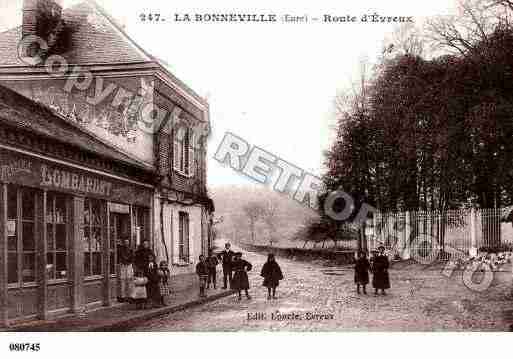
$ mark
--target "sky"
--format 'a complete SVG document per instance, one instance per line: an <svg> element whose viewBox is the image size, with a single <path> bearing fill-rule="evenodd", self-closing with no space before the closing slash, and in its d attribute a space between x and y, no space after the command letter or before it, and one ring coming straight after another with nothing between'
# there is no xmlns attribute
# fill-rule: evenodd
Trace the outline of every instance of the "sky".
<svg viewBox="0 0 513 359"><path fill-rule="evenodd" d="M194 0L148 0L144 1L110 0L97 0L110 14L125 26L125 31L148 52L166 62L174 74L210 102L212 133L209 141L208 178L209 186L250 184L249 179L216 162L213 157L227 130L314 175L322 175L323 151L327 150L333 137L334 115L333 101L338 91L349 88L358 75L359 62L364 57L374 60L382 49L384 36L395 28L393 24L351 23L328 23L222 24L178 23L171 21L174 13L271 13L313 17L350 15L360 17L364 14L377 13L388 16L413 16L418 23L424 17L451 13L453 6L452 0L408 1L403 0L391 1L366 0L352 1L280 1L274 0L244 1L219 0L209 2ZM21 0L0 0L0 32L21 22ZM158 24L140 22L140 13L157 13L169 20ZM64 0L65 7L78 1Z"/></svg>

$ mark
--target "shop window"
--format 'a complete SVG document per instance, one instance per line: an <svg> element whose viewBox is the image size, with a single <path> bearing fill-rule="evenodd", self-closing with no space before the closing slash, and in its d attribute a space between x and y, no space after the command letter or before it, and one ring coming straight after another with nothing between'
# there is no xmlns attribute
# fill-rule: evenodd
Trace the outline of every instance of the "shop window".
<svg viewBox="0 0 513 359"><path fill-rule="evenodd" d="M189 263L189 214L186 212L179 212L179 233L178 250L179 258L180 262L184 262Z"/></svg>
<svg viewBox="0 0 513 359"><path fill-rule="evenodd" d="M38 191L29 188L9 185L7 191L7 239L8 283L22 285L28 283L32 283L36 281L36 240L35 225L36 195Z"/></svg>
<svg viewBox="0 0 513 359"><path fill-rule="evenodd" d="M149 235L149 224L148 226L149 220L149 209L142 207L133 207L134 209L133 214L134 212L134 222L136 229L135 237L136 235L137 244L139 244L146 240L150 240Z"/></svg>
<svg viewBox="0 0 513 359"><path fill-rule="evenodd" d="M105 203L101 201L86 198L84 202L84 235L83 240L84 262L84 276L98 276L102 275L102 235L103 231L105 210L104 207Z"/></svg>
<svg viewBox="0 0 513 359"><path fill-rule="evenodd" d="M47 233L47 278L51 280L67 279L68 275L68 238L67 227L68 223L67 204L66 196L52 193L47 193L46 221Z"/></svg>

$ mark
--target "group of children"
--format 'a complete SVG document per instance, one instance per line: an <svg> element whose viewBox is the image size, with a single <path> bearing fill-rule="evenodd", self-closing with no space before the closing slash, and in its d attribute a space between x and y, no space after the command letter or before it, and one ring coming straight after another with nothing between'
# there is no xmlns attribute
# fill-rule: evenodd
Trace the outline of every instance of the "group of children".
<svg viewBox="0 0 513 359"><path fill-rule="evenodd" d="M230 285L231 289L237 292L238 301L242 299L242 291L244 291L247 299L251 299L249 292L249 281L247 272L252 270L252 264L242 258L242 253L238 252L234 254L233 259L230 264L230 270L233 274ZM200 287L200 297L206 297L206 291L212 283L216 289L216 267L219 262L216 256L210 251L208 258L202 255L199 256L199 262L196 267L196 272L199 277ZM283 279L283 275L280 267L276 261L273 254L269 254L268 259L262 268L261 275L264 279L263 286L267 287L268 291L268 299L276 299L276 288L279 284L279 281Z"/></svg>
<svg viewBox="0 0 513 359"><path fill-rule="evenodd" d="M196 272L199 277L200 289L200 297L205 297L206 295L205 290L209 288L211 284L215 290L217 287L216 279L217 275L217 266L219 263L218 257L214 256L211 249L207 258L203 255L199 255L199 261L196 267Z"/></svg>
<svg viewBox="0 0 513 359"><path fill-rule="evenodd" d="M134 275L133 285L131 299L136 305L136 309L145 309L148 303L163 306L166 304L166 299L170 294L170 288L169 284L170 278L170 273L167 261L161 261L158 266L154 257L150 256L147 268L144 270L137 268Z"/></svg>
<svg viewBox="0 0 513 359"><path fill-rule="evenodd" d="M170 294L169 282L170 278L170 272L166 261L162 261L157 265L154 256L150 255L146 270L136 269L134 278L132 298L138 308L145 308L148 298L160 305L165 305L165 300ZM384 253L385 247L379 247L378 252L374 254L369 262L365 252L359 252L355 265L355 281L358 295L362 286L363 294L367 294L366 287L369 282L369 271L373 273L372 285L375 289L375 295L380 289L382 295L386 295L385 290L390 288L390 282L388 272L389 263L387 257ZM242 253L238 252L234 254L231 266L233 276L231 282L231 289L237 292L238 300L241 300L243 289L248 300L252 298L249 294L249 281L247 272L252 270L252 264L242 258ZM196 270L199 279L200 297L206 297L206 291L211 285L216 289L216 276L219 259L210 251L208 257L200 255ZM269 254L267 261L263 266L260 274L264 279L262 285L268 289L267 300L276 299L276 289L279 285L279 281L284 278L280 266L276 261L274 254Z"/></svg>
<svg viewBox="0 0 513 359"><path fill-rule="evenodd" d="M380 289L382 295L386 295L385 290L390 288L390 281L388 272L389 264L388 258L385 254L385 247L380 246L369 261L365 252L359 252L355 265L355 273L354 278L357 288L357 293L360 294L360 287L362 288L363 294L367 294L366 287L369 282L369 271L373 274L372 283L377 296ZM231 269L233 276L231 283L231 289L237 291L238 300L241 300L243 289L245 292L247 299L251 299L249 292L249 282L247 272L252 269L252 264L242 259L242 253L239 252L234 254L234 258L231 264ZM276 299L276 289L283 278L283 274L279 265L276 261L274 254L269 254L267 261L263 266L261 271L261 275L264 279L263 284L268 290L268 300L272 299ZM210 252L207 259L202 255L199 257L200 261L196 267L196 271L200 279L200 297L206 297L205 289L209 287L211 282L216 289L215 277L216 269L218 262L217 258Z"/></svg>

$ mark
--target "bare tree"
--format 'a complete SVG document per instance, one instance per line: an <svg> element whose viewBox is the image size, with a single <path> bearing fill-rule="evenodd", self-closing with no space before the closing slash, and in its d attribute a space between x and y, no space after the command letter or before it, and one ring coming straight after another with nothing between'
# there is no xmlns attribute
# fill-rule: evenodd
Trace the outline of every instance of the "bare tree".
<svg viewBox="0 0 513 359"><path fill-rule="evenodd" d="M372 76L372 67L367 56L363 55L359 59L358 77L356 81L350 78L351 88L340 91L334 99L334 104L336 120L340 121L345 118L348 113L353 112L363 113L368 110L369 106L368 100L369 96L370 79Z"/></svg>
<svg viewBox="0 0 513 359"><path fill-rule="evenodd" d="M489 2L489 6L492 7L502 7L507 9L511 11L513 11L513 0L492 0L490 1Z"/></svg>
<svg viewBox="0 0 513 359"><path fill-rule="evenodd" d="M405 23L396 27L392 33L385 40L383 48L383 55L385 56L407 55L422 56L425 51L425 38L420 29L413 23Z"/></svg>
<svg viewBox="0 0 513 359"><path fill-rule="evenodd" d="M267 202L263 208L262 216L263 220L267 227L268 233L268 240L271 247L279 240L276 236L276 232L279 219L279 207L277 201L271 199L267 201Z"/></svg>
<svg viewBox="0 0 513 359"><path fill-rule="evenodd" d="M244 212L249 223L251 243L255 243L255 226L258 221L262 216L264 209L260 203L255 201L251 201L246 204L243 208L243 212Z"/></svg>
<svg viewBox="0 0 513 359"><path fill-rule="evenodd" d="M490 6L490 0L458 0L457 7L457 14L449 16L441 16L435 17L427 21L425 30L426 36L430 43L433 49L446 49L464 56L474 52L474 45L488 40L488 37L499 24L507 22L508 17L503 11L497 10L497 6Z"/></svg>

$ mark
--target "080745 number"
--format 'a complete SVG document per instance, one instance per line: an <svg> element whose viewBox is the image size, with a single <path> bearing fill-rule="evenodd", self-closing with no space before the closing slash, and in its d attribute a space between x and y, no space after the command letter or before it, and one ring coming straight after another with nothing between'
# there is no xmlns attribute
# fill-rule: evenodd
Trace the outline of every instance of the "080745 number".
<svg viewBox="0 0 513 359"><path fill-rule="evenodd" d="M9 350L13 352L36 352L40 351L40 343L10 343L9 346Z"/></svg>

